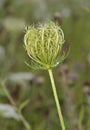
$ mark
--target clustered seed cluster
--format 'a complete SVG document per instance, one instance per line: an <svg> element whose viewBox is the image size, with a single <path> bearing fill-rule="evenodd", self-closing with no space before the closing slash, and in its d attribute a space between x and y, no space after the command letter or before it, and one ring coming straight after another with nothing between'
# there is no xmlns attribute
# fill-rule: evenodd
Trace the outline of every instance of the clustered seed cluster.
<svg viewBox="0 0 90 130"><path fill-rule="evenodd" d="M62 46L64 42L64 34L61 28L56 24L52 22L49 22L49 23L42 25L38 25L37 27L33 26L28 27L28 30L27 28L26 33L24 37L25 48L30 58L30 67L36 69L48 69L55 66L59 63L59 57L60 57L59 55L62 48Z"/></svg>

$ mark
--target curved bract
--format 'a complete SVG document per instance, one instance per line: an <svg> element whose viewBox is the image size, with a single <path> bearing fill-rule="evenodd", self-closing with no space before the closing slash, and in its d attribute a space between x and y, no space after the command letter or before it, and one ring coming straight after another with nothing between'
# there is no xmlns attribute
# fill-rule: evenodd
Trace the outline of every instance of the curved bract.
<svg viewBox="0 0 90 130"><path fill-rule="evenodd" d="M52 22L48 22L50 23L47 23L43 25L39 24L37 27L33 26L28 27L28 29L26 31L24 38L25 50L26 48L27 54L28 54L30 58L30 62L31 62L29 66L34 69L48 69L53 67L59 64L65 57L60 55L60 52L62 48L64 41L64 34L61 28L56 24Z"/></svg>

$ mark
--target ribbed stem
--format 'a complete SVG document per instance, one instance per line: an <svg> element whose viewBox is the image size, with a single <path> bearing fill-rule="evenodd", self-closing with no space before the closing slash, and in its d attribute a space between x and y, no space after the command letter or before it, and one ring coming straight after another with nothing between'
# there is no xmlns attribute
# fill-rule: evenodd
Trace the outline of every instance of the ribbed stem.
<svg viewBox="0 0 90 130"><path fill-rule="evenodd" d="M57 93L55 84L53 74L51 69L48 70L51 82L52 86L52 88L55 100L56 105L59 118L62 129L63 130L65 130L65 127L63 118L60 105L59 102L58 96Z"/></svg>
<svg viewBox="0 0 90 130"><path fill-rule="evenodd" d="M27 121L19 110L15 102L7 89L4 83L5 82L1 82L3 89L8 99L11 103L16 109L18 113L20 116L21 120L23 124L27 130L31 130L31 126L30 125Z"/></svg>

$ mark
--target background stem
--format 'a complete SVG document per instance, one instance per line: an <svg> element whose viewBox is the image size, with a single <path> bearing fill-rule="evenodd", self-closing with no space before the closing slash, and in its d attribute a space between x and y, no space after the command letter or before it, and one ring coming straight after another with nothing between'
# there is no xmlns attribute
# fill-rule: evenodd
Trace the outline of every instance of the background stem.
<svg viewBox="0 0 90 130"><path fill-rule="evenodd" d="M55 100L58 113L60 122L62 129L63 130L65 130L65 127L63 118L60 105L59 102L58 96L57 93L55 84L53 74L51 69L48 70L51 82L52 86L52 88Z"/></svg>
<svg viewBox="0 0 90 130"><path fill-rule="evenodd" d="M30 125L27 121L19 110L16 103L15 102L9 92L7 88L6 87L4 82L1 82L3 89L8 99L15 108L18 113L20 116L20 118L23 124L27 130L31 130L31 126Z"/></svg>

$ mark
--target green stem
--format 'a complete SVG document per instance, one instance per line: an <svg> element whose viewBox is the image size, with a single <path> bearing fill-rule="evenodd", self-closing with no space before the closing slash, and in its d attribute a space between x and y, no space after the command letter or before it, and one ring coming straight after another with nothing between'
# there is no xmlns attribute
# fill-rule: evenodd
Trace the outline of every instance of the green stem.
<svg viewBox="0 0 90 130"><path fill-rule="evenodd" d="M55 84L53 74L51 69L49 69L48 72L49 72L50 80L51 80L52 88L55 100L58 114L60 122L62 129L63 130L65 130L65 127L63 118L60 105L59 102L58 96L57 93Z"/></svg>
<svg viewBox="0 0 90 130"><path fill-rule="evenodd" d="M16 109L16 110L19 114L22 122L25 127L27 130L31 130L31 126L30 125L27 121L19 110L15 102L7 89L4 82L1 82L3 89L7 97L11 103Z"/></svg>
<svg viewBox="0 0 90 130"><path fill-rule="evenodd" d="M80 110L79 118L78 125L79 130L82 130L82 123L84 115L84 107L82 106Z"/></svg>

